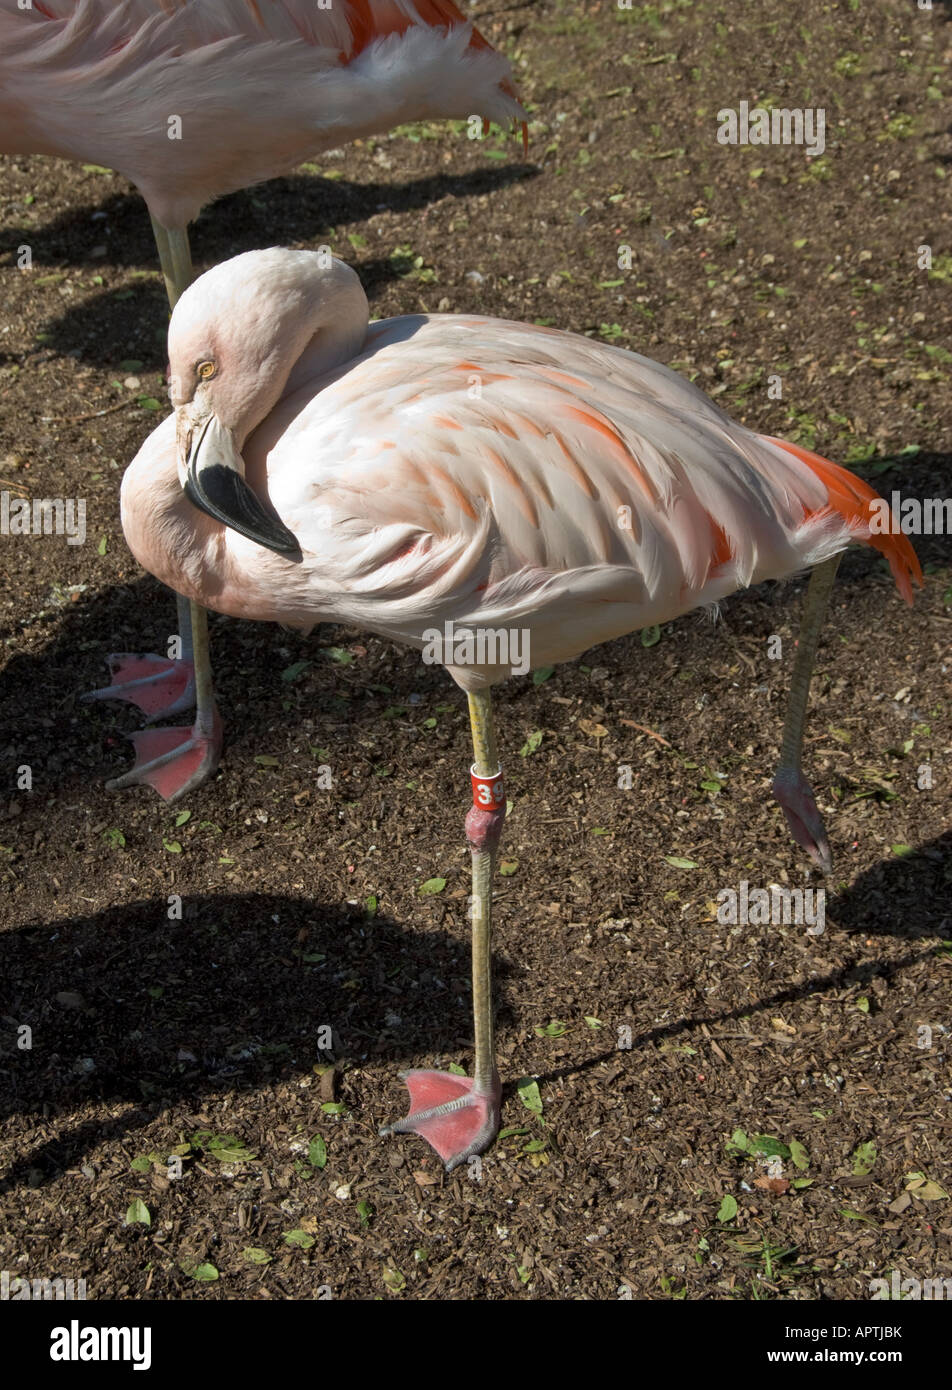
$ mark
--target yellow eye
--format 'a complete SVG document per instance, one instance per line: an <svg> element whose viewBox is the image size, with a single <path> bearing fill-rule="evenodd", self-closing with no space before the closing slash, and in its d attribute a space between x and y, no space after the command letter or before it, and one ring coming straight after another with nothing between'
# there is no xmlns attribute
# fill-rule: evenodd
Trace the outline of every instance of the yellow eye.
<svg viewBox="0 0 952 1390"><path fill-rule="evenodd" d="M197 370L198 374L201 379L206 380L215 375L217 369L216 365L213 361L207 360L199 364Z"/></svg>

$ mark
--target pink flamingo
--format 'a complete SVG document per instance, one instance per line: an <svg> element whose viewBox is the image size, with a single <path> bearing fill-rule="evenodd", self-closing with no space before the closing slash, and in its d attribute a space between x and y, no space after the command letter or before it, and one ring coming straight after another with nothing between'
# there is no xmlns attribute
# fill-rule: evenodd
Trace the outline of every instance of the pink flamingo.
<svg viewBox="0 0 952 1390"><path fill-rule="evenodd" d="M123 529L136 559L164 582L219 612L308 630L322 620L357 625L422 650L453 629L441 660L468 698L474 748L473 803L465 822L472 859L472 935L475 1068L472 1079L424 1069L406 1073L411 1113L382 1133L418 1133L453 1167L491 1144L499 1125L500 1083L494 1060L490 963L491 881L506 805L493 728L490 691L516 664L501 638L527 635L534 667L570 660L598 642L673 618L757 582L814 567L774 791L795 838L819 866L829 868L829 846L819 812L800 765L804 714L817 635L840 554L854 540L880 548L908 602L921 568L906 536L871 534L869 505L877 495L863 481L814 453L740 427L673 371L635 354L555 330L470 316L411 316L367 324L367 301L354 270L320 253L272 249L238 256L201 276L177 303L169 330L173 414L152 433L123 477Z"/></svg>
<svg viewBox="0 0 952 1390"><path fill-rule="evenodd" d="M0 0L0 153L37 153L97 162L121 172L138 187L148 206L171 307L193 278L187 226L206 202L284 173L321 151L411 120L479 115L501 122L526 121L513 89L509 65L464 18L451 0L335 0L326 8L311 0L31 0ZM164 796L176 801L211 775L221 754L221 727L215 707L205 612L179 598L178 626L183 645L183 659L129 653L110 656L113 684L86 697L123 699L136 704L152 722L197 706L194 726L161 731ZM115 789L155 777L139 766L107 785Z"/></svg>

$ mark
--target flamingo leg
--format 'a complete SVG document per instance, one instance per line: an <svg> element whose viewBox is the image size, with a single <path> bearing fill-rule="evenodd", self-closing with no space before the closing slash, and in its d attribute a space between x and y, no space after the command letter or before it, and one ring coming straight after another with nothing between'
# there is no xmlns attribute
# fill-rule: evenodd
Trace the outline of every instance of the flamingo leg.
<svg viewBox="0 0 952 1390"><path fill-rule="evenodd" d="M410 1093L410 1112L404 1119L380 1129L381 1135L416 1133L436 1149L448 1172L489 1147L499 1130L501 1087L494 1056L491 963L492 876L506 810L505 795L496 750L490 694L488 690L468 694L475 759L472 770L474 803L466 818L466 832L471 854L472 880L472 988L476 1063L473 1078L428 1070L413 1070L400 1074Z"/></svg>
<svg viewBox="0 0 952 1390"><path fill-rule="evenodd" d="M179 634L182 641L182 657L175 659L154 654L116 653L108 657L112 678L111 684L83 696L86 700L113 699L135 703L147 716L147 724L197 708L193 726L151 729L131 736L136 750L136 762L130 773L107 782L107 788L115 790L142 783L150 784L166 801L175 802L202 784L218 767L222 741L221 723L215 706L205 609L176 594ZM186 227L166 228L152 217L152 224L171 310L194 277Z"/></svg>
<svg viewBox="0 0 952 1390"><path fill-rule="evenodd" d="M832 857L828 837L811 788L803 775L801 763L804 727L811 679L821 630L841 557L837 555L815 567L812 572L804 607L783 732L780 762L771 788L772 794L781 806L792 836L825 875L832 871Z"/></svg>
<svg viewBox="0 0 952 1390"><path fill-rule="evenodd" d="M194 278L187 227L166 228L152 216L151 221L170 307L174 309L178 300Z"/></svg>

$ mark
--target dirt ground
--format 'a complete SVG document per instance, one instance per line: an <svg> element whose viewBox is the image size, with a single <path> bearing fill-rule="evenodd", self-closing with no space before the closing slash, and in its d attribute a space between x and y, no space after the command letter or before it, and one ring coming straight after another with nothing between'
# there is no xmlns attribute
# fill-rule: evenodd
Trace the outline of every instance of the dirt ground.
<svg viewBox="0 0 952 1390"><path fill-rule="evenodd" d="M952 1277L952 868L950 832L952 574L947 536L916 537L927 585L908 610L875 552L856 548L844 560L814 682L806 758L836 855L823 931L718 922L718 893L742 883L817 888L769 795L804 581L764 586L728 601L717 624L700 615L596 649L544 679L518 678L498 693L497 716L512 802L497 885L496 973L505 1134L476 1169L447 1175L420 1139L378 1139L377 1126L405 1111L400 1067L471 1063L464 821L470 756L464 700L441 671L358 631L322 628L311 639L213 616L211 632L227 752L214 781L171 810L147 790L107 794L103 782L130 764L131 706L80 704L80 692L104 683L107 651L163 649L175 619L168 595L131 560L118 521L120 473L164 412L164 297L144 204L120 176L45 159L0 159L0 479L13 494L86 498L87 543L1 536L0 930L0 1266L13 1274L86 1279L90 1299L868 1299L873 1277ZM890 0L774 6L683 0L619 8L548 1L478 9L481 29L510 55L531 117L529 155L501 131L471 142L463 125L410 129L321 157L294 176L221 200L192 227L199 268L258 245L329 245L359 269L376 316L440 309L546 322L629 346L683 370L743 422L816 448L904 498L949 496L952 425L949 7ZM718 144L717 111L746 102L826 110L826 151Z"/></svg>

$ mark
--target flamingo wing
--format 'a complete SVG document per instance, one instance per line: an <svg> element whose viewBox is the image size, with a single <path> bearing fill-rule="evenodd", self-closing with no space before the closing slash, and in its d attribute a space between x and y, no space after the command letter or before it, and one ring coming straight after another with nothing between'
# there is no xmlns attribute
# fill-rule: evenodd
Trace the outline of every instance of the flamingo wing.
<svg viewBox="0 0 952 1390"><path fill-rule="evenodd" d="M825 474L783 445L736 425L691 383L649 359L582 338L526 325L449 316L391 320L371 328L365 353L326 381L283 433L268 460L268 488L275 507L314 559L336 614L412 642L434 620L496 624L533 620L535 662L563 659L596 642L676 615L764 579L792 573L869 537L859 494L847 505L830 463Z"/></svg>

